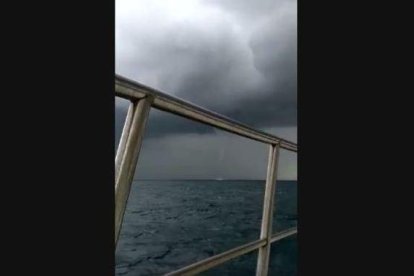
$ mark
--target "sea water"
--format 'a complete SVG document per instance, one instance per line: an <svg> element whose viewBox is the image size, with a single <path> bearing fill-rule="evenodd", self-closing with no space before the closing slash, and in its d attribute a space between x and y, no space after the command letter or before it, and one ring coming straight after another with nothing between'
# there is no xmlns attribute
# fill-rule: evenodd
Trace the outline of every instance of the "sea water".
<svg viewBox="0 0 414 276"><path fill-rule="evenodd" d="M132 187L116 252L116 276L151 275L162 275L192 263L223 252L237 246L259 239L262 212L265 181L191 180L183 180L165 181L154 180L150 181L134 181ZM297 181L278 181L273 224L273 233L297 225ZM269 275L297 275L297 241L295 235L272 244L269 271ZM255 275L257 256L257 251L241 256L202 273L199 275Z"/></svg>

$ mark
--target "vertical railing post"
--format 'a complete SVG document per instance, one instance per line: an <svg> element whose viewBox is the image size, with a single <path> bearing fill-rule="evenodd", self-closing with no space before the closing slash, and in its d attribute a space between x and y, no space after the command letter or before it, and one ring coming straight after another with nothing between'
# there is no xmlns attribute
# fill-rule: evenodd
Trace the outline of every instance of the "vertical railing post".
<svg viewBox="0 0 414 276"><path fill-rule="evenodd" d="M257 264L256 272L256 276L267 276L268 272L269 260L271 244L273 214L274 202L276 186L277 170L279 153L279 144L275 145L271 145L269 153L266 181L263 208L263 210L260 239L266 239L267 243L263 247L259 248Z"/></svg>
<svg viewBox="0 0 414 276"><path fill-rule="evenodd" d="M115 246L118 240L129 194L135 172L144 132L152 101L152 98L146 97L135 102L132 111L132 119L128 136L127 134L125 145L121 159L118 173L116 177L115 190Z"/></svg>
<svg viewBox="0 0 414 276"><path fill-rule="evenodd" d="M135 104L131 101L129 104L128 110L124 125L121 136L116 155L115 162L115 179L117 179L123 155L124 155L126 143L129 133L132 121L132 117L134 109Z"/></svg>

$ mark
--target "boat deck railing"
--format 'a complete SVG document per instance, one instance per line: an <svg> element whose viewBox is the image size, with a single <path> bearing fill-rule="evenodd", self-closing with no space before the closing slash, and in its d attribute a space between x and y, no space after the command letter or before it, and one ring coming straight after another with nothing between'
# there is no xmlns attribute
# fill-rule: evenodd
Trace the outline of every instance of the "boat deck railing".
<svg viewBox="0 0 414 276"><path fill-rule="evenodd" d="M193 104L117 75L115 79L115 96L129 100L130 102L115 160L115 245L117 244L127 203L137 164L144 132L150 109L154 108L174 114L254 140L264 143L269 144L269 153L265 188L260 239L240 246L166 274L167 275L194 275L242 255L258 249L258 255L256 271L256 276L266 276L268 272L270 249L272 243L297 233L297 228L293 227L272 235L272 227L278 163L280 149L297 152L297 144L264 132L255 129L236 121Z"/></svg>

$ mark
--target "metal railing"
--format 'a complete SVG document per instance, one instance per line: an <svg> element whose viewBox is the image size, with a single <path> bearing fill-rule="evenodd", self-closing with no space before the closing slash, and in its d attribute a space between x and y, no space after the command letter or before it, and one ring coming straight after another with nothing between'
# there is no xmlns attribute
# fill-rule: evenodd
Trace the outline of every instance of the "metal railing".
<svg viewBox="0 0 414 276"><path fill-rule="evenodd" d="M273 210L275 194L278 162L280 148L297 153L297 144L255 129L226 117L143 85L120 76L115 75L115 96L128 99L130 103L115 160L115 244L117 244L128 199L137 163L145 127L151 107L171 113L221 129L250 139L269 144L269 155L265 188L260 239L240 246L169 273L166 275L194 275L237 257L258 249L258 256L256 272L256 276L264 276L268 274L269 259L271 243L298 233L296 226L272 235Z"/></svg>

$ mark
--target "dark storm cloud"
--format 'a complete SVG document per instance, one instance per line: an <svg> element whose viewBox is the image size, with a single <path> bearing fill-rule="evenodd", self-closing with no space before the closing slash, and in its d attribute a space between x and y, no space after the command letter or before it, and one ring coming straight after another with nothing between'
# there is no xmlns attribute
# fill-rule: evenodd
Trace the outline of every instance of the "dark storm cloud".
<svg viewBox="0 0 414 276"><path fill-rule="evenodd" d="M119 42L128 45L117 52L117 73L121 74L149 85L235 119L259 128L275 126L296 126L296 1L201 1L205 9L212 9L210 13L205 14L206 19L198 15L184 16L185 20L170 20L157 12L150 14L155 22L142 29L140 22L130 25L124 24L120 29ZM152 119L150 135L155 136L178 132L202 133L211 131L204 127L199 127L183 120L176 120L173 116L157 114Z"/></svg>
<svg viewBox="0 0 414 276"><path fill-rule="evenodd" d="M172 1L154 0L150 1L116 0L116 73L186 100L244 123L287 139L296 140L297 74L296 0L262 0L258 1L238 0L182 0ZM207 178L217 176L232 178L262 178L265 172L267 157L267 148L261 143L249 142L234 136L227 136L213 128L180 117L151 109L142 151L140 175L146 178ZM119 139L128 103L116 100L116 143ZM295 178L296 170L294 157L289 157L281 172L282 177Z"/></svg>

